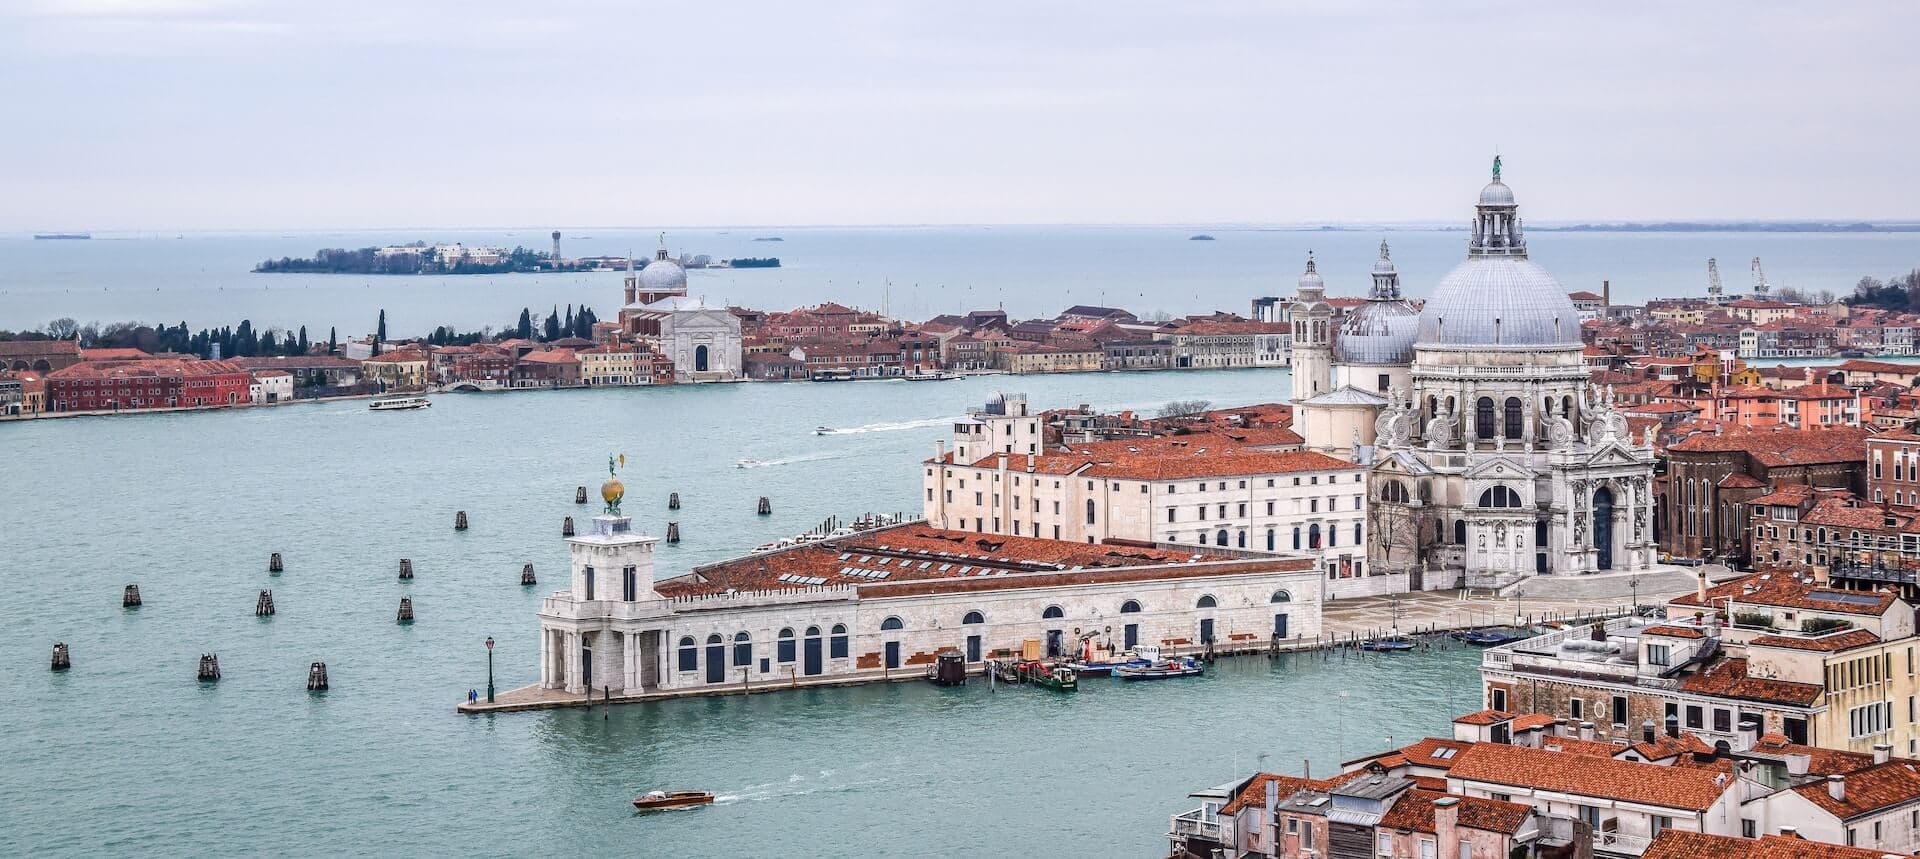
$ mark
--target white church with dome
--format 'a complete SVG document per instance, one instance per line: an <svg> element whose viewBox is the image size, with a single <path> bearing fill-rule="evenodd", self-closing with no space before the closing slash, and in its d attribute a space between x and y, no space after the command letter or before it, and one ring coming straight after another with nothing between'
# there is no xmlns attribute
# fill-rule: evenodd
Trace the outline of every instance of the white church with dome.
<svg viewBox="0 0 1920 859"><path fill-rule="evenodd" d="M1410 574L1409 588L1504 587L1532 575L1649 570L1657 564L1653 509L1651 439L1633 439L1607 392L1592 388L1582 354L1580 316L1563 286L1529 257L1513 192L1502 180L1496 158L1491 181L1481 192L1464 262L1441 279L1423 308L1404 300L1387 245L1382 242L1369 300L1336 324L1316 262L1309 258L1292 310L1294 426L1312 448L1370 464L1370 561L1377 571Z"/></svg>
<svg viewBox="0 0 1920 859"><path fill-rule="evenodd" d="M743 377L743 344L741 320L725 307L709 306L704 299L689 296L685 266L670 257L663 239L654 259L636 273L629 259L619 320L624 334L635 341L649 343L659 353L671 358L676 383L736 381Z"/></svg>

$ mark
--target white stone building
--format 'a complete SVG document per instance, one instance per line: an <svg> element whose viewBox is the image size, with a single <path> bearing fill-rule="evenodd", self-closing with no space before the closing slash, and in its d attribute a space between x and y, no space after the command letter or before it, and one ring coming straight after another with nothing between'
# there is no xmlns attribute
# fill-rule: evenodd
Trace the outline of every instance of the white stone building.
<svg viewBox="0 0 1920 859"><path fill-rule="evenodd" d="M941 445L923 466L923 513L930 525L955 531L1166 548L1185 545L1309 557L1322 572L1326 598L1395 592L1406 588L1405 574L1390 575L1368 563L1366 467L1348 460L1300 450L1300 438L1288 429L1241 430L1074 444L1043 451L1040 423L1022 395L1002 395L955 426L951 455Z"/></svg>
<svg viewBox="0 0 1920 859"><path fill-rule="evenodd" d="M656 353L668 356L673 361L676 382L704 382L737 380L743 377L743 346L740 320L724 307L709 306L703 299L688 297L685 267L670 257L663 245L646 267L635 274L630 267L624 283L624 304L619 315L623 331L633 338L652 341Z"/></svg>
<svg viewBox="0 0 1920 859"><path fill-rule="evenodd" d="M736 693L755 686L920 678L941 649L958 648L975 671L989 658L1035 652L1063 655L1152 644L1177 653L1264 646L1273 636L1312 638L1321 632L1317 574L1303 558L1253 558L948 532L916 522L701 567L656 581L652 537L638 534L626 516L611 513L593 519L589 531L568 540L572 557L569 587L542 600L541 688L624 697L666 692Z"/></svg>
<svg viewBox="0 0 1920 859"><path fill-rule="evenodd" d="M1553 276L1529 259L1513 194L1500 178L1497 158L1492 181L1480 193L1466 260L1443 278L1416 317L1398 295L1398 280L1383 245L1372 298L1335 333L1323 295L1324 284L1311 259L1292 310L1295 422L1310 449L1352 456L1370 463L1375 532L1372 563L1413 574L1413 587L1500 587L1530 575L1649 569L1657 560L1652 528L1652 446L1629 437L1625 418L1612 408L1610 395L1591 388L1582 357L1579 313Z"/></svg>

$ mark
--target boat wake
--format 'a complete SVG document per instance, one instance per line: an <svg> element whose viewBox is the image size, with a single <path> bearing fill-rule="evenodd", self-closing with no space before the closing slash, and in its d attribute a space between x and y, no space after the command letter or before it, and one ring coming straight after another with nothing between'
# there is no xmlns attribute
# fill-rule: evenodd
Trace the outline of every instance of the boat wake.
<svg viewBox="0 0 1920 859"><path fill-rule="evenodd" d="M827 781L835 772L831 770L823 770L818 777L811 777L801 774L792 774L783 782L771 782L747 786L737 793L716 795L715 803L730 803L742 801L760 801L822 793L833 793L860 790L884 784L891 780L887 778L877 778L840 782Z"/></svg>
<svg viewBox="0 0 1920 859"><path fill-rule="evenodd" d="M835 435L898 431L939 426L953 422L960 419L953 417L942 417L902 422L886 422L846 428L838 428L823 426L815 430L815 435Z"/></svg>
<svg viewBox="0 0 1920 859"><path fill-rule="evenodd" d="M800 463L823 461L846 458L853 455L849 452L823 452L769 460L750 459L741 459L736 462L736 468L747 469L772 467Z"/></svg>

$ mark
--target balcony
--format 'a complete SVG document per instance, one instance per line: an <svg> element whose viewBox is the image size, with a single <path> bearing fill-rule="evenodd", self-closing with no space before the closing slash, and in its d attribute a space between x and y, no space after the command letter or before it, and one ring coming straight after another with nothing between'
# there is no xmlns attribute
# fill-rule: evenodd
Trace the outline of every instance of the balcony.
<svg viewBox="0 0 1920 859"><path fill-rule="evenodd" d="M1638 857L1645 851L1652 841L1650 837L1625 834L1613 831L1602 830L1594 832L1592 837L1593 851L1596 856Z"/></svg>
<svg viewBox="0 0 1920 859"><path fill-rule="evenodd" d="M1206 807L1200 807L1173 817L1170 837L1184 840L1194 838L1208 840L1218 843L1225 843L1225 828L1223 823L1212 810Z"/></svg>

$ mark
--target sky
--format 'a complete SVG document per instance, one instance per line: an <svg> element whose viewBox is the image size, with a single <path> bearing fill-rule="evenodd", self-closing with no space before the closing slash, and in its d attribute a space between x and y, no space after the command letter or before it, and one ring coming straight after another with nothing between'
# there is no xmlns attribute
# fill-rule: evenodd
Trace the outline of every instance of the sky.
<svg viewBox="0 0 1920 859"><path fill-rule="evenodd" d="M1237 2L754 2L235 0L0 0L0 231L391 228L401 227L1031 223L1460 223L1497 150L1532 222L1676 219L1920 219L1915 196L1920 4L1908 2Z"/></svg>

